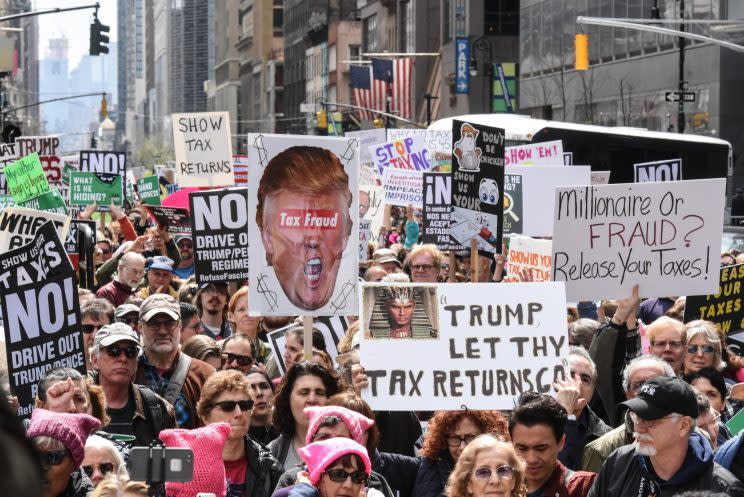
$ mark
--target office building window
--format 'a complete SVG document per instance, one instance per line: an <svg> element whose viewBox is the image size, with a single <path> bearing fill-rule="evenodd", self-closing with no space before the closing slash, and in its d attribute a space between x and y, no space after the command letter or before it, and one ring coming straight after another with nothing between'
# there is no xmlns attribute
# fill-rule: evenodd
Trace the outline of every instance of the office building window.
<svg viewBox="0 0 744 497"><path fill-rule="evenodd" d="M366 52L376 52L378 48L377 14L373 14L363 20L363 47Z"/></svg>
<svg viewBox="0 0 744 497"><path fill-rule="evenodd" d="M491 35L498 35L515 36L519 35L519 0L489 0L485 5L485 20L484 33Z"/></svg>

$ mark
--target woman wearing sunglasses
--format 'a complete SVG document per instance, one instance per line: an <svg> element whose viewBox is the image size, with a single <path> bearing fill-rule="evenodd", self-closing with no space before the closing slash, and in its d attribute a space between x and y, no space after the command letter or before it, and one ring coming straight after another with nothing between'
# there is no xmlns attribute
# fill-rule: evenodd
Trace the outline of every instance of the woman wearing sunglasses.
<svg viewBox="0 0 744 497"><path fill-rule="evenodd" d="M85 446L85 456L81 466L83 470L90 479L94 487L98 487L105 477L110 474L117 475L120 469L125 473L127 473L123 467L123 460L116 447L111 441L96 435L91 435L87 440Z"/></svg>
<svg viewBox="0 0 744 497"><path fill-rule="evenodd" d="M447 497L525 497L526 493L525 472L525 464L517 455L511 443L502 441L491 435L486 434L478 437L469 444L463 451L447 483Z"/></svg>
<svg viewBox="0 0 744 497"><path fill-rule="evenodd" d="M84 445L91 432L100 426L100 422L95 418L86 414L59 413L38 408L33 411L30 425L26 434L39 453L44 474L44 488L43 497L76 497L86 495L94 490L91 481L80 467L84 459Z"/></svg>
<svg viewBox="0 0 744 497"><path fill-rule="evenodd" d="M413 493L413 497L439 497L444 495L444 488L453 469L464 449L478 436L485 433L489 433L505 440L509 440L508 425L506 420L499 411L473 411L465 409L458 411L439 411L430 419L421 451L422 461L417 475Z"/></svg>
<svg viewBox="0 0 744 497"><path fill-rule="evenodd" d="M294 486L290 492L288 497L359 497L361 490L365 487L371 471L371 464L365 448L353 440L345 437L337 437L309 444L299 450L300 455L307 465L307 471L303 471L298 474L298 484Z"/></svg>
<svg viewBox="0 0 744 497"><path fill-rule="evenodd" d="M267 449L247 436L251 418L251 412L254 403L250 396L250 383L240 371L226 370L212 374L203 386L200 399L197 405L197 412L205 425L222 422L230 424L231 430L222 452L222 456L228 481L228 494L232 497L270 497L284 469Z"/></svg>
<svg viewBox="0 0 744 497"><path fill-rule="evenodd" d="M700 320L695 320L686 324L686 339L685 352L683 365L685 376L694 373L705 367L712 367L717 370L721 370L725 365L722 361L722 343L718 333L714 324L708 321Z"/></svg>

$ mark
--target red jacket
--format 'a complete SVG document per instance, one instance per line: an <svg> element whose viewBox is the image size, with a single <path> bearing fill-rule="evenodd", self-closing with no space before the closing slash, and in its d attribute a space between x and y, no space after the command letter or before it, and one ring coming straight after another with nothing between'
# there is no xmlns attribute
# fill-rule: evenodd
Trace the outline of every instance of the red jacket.
<svg viewBox="0 0 744 497"><path fill-rule="evenodd" d="M96 292L96 297L100 298L104 298L110 301L114 307L117 307L125 302L134 292L129 286L114 280L113 280L102 287Z"/></svg>
<svg viewBox="0 0 744 497"><path fill-rule="evenodd" d="M543 485L542 497L586 497L597 475L596 473L581 471L572 471L565 467L560 461L556 461L556 467L548 481Z"/></svg>

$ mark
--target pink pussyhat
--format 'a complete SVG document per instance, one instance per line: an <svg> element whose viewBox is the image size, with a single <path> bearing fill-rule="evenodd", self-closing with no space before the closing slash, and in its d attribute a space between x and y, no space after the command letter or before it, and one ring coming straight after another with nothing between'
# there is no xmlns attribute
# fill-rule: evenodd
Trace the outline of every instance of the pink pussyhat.
<svg viewBox="0 0 744 497"><path fill-rule="evenodd" d="M194 473L192 481L183 483L170 482L166 483L166 495L176 497L194 497L199 493L213 493L218 497L224 497L226 490L226 474L222 454L223 448L231 429L229 423L216 423L195 429L171 429L161 431L159 437L167 447L189 448L193 450L194 456Z"/></svg>
<svg viewBox="0 0 744 497"><path fill-rule="evenodd" d="M89 435L102 424L99 420L87 414L59 413L39 408L35 408L32 413L31 423L26 433L28 440L40 436L47 436L61 442L69 452L76 466L80 466L84 459L85 453L84 446Z"/></svg>
<svg viewBox="0 0 744 497"><path fill-rule="evenodd" d="M338 459L347 454L356 454L362 459L364 466L364 471L369 475L371 471L371 464L365 447L351 439L340 437L333 438L312 443L298 450L300 456L307 463L310 481L313 486L317 485L325 469L333 465Z"/></svg>
<svg viewBox="0 0 744 497"><path fill-rule="evenodd" d="M312 443L314 435L316 434L322 421L329 417L334 416L341 418L348 429L353 439L360 444L364 444L364 434L370 427L374 425L374 421L359 413L340 406L312 406L304 409L303 411L308 417L308 431L306 437L306 443Z"/></svg>

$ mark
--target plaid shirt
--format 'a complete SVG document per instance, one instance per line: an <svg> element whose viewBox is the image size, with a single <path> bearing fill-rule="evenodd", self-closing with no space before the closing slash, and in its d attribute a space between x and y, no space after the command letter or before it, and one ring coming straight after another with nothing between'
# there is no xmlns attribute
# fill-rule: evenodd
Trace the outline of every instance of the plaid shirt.
<svg viewBox="0 0 744 497"><path fill-rule="evenodd" d="M163 396L167 387L170 383L170 377L174 369L165 372L161 375L156 367L148 363L145 353L140 357L140 366L144 368L145 378L145 385L159 395ZM176 418L176 422L179 428L193 428L195 425L185 397L183 391L178 396L174 404Z"/></svg>

